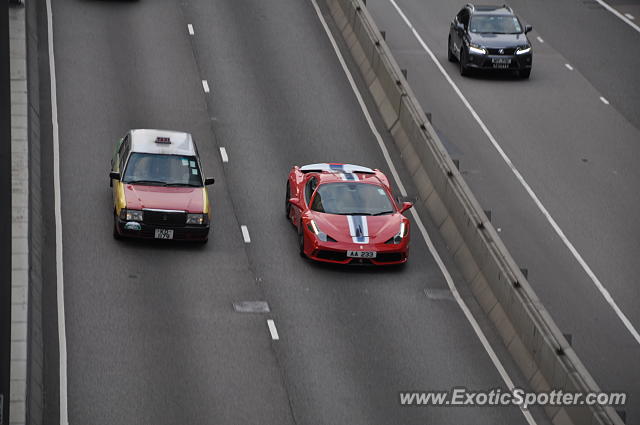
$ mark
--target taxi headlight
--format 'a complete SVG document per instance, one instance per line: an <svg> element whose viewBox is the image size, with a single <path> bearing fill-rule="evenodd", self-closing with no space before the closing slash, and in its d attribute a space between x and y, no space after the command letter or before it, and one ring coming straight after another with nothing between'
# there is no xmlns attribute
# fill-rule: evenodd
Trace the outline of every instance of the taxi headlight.
<svg viewBox="0 0 640 425"><path fill-rule="evenodd" d="M139 210L126 209L122 209L120 213L120 219L124 220L125 221L133 221L142 222L143 220L143 211Z"/></svg>
<svg viewBox="0 0 640 425"><path fill-rule="evenodd" d="M531 46L526 46L522 47L519 47L516 51L516 55L520 55L530 53L531 51Z"/></svg>
<svg viewBox="0 0 640 425"><path fill-rule="evenodd" d="M469 52L473 54L483 55L486 54L486 49L478 45L474 44L470 44L469 47Z"/></svg>
<svg viewBox="0 0 640 425"><path fill-rule="evenodd" d="M204 225L208 224L208 215L206 214L196 213L198 214L188 214L187 217L186 224L189 224Z"/></svg>

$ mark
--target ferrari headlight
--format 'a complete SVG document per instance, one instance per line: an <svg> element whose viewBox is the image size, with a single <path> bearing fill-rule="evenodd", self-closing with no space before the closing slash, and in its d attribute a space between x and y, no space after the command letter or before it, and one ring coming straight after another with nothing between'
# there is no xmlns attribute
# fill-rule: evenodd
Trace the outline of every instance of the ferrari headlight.
<svg viewBox="0 0 640 425"><path fill-rule="evenodd" d="M194 214L188 213L187 216L186 224L204 225L208 224L208 215L199 213Z"/></svg>
<svg viewBox="0 0 640 425"><path fill-rule="evenodd" d="M520 55L530 53L531 51L531 46L526 46L522 47L519 47L516 51L516 55Z"/></svg>
<svg viewBox="0 0 640 425"><path fill-rule="evenodd" d="M393 237L389 239L386 243L387 244L400 244L405 237L407 236L408 232L408 228L405 223L406 222L401 222L399 232Z"/></svg>
<svg viewBox="0 0 640 425"><path fill-rule="evenodd" d="M120 218L125 221L133 221L142 222L143 220L143 211L139 210L126 209L122 209L120 213Z"/></svg>
<svg viewBox="0 0 640 425"><path fill-rule="evenodd" d="M469 52L473 54L483 55L486 54L486 49L478 45L474 44L469 44Z"/></svg>
<svg viewBox="0 0 640 425"><path fill-rule="evenodd" d="M336 240L329 236L325 233L321 231L317 225L314 220L310 220L308 225L308 229L315 234L318 238L320 240L324 242L336 242Z"/></svg>

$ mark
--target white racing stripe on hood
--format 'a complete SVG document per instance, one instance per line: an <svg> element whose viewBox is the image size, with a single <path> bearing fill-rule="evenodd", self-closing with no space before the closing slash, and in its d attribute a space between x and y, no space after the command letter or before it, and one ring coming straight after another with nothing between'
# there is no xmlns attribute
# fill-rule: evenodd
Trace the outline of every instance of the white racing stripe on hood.
<svg viewBox="0 0 640 425"><path fill-rule="evenodd" d="M355 216L347 215L348 224L349 224L350 235L353 243L368 244L369 242L368 228L367 217L359 215Z"/></svg>

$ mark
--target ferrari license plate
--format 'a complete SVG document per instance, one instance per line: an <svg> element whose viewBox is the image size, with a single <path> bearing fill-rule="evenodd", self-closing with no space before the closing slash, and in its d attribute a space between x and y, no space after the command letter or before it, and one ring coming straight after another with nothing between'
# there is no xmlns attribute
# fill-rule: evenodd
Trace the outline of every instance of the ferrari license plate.
<svg viewBox="0 0 640 425"><path fill-rule="evenodd" d="M158 228L156 229L155 230L155 238L158 239L173 239L173 236L174 230L170 229L162 229Z"/></svg>
<svg viewBox="0 0 640 425"><path fill-rule="evenodd" d="M376 258L376 252L374 251L347 251L347 257L358 258Z"/></svg>

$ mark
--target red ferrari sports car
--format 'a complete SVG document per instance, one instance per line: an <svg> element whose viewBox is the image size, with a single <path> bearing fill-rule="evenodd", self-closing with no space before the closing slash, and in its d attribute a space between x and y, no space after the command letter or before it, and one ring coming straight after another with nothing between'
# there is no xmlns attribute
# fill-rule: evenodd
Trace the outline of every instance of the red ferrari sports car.
<svg viewBox="0 0 640 425"><path fill-rule="evenodd" d="M286 216L298 230L300 254L313 260L341 264L365 264L384 265L401 264L407 262L409 246L409 220L401 214L413 206L408 201L400 205L394 200L388 179L381 171L355 165L335 163L320 163L300 167L295 166L291 169L286 186Z"/></svg>

